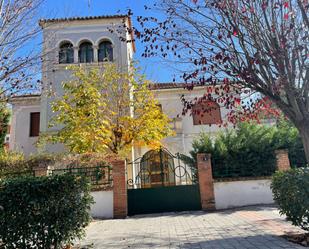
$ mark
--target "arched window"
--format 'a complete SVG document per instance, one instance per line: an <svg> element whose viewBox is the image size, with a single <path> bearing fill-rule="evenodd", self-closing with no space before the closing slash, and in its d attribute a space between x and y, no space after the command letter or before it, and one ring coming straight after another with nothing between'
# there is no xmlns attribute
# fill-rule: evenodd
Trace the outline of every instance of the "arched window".
<svg viewBox="0 0 309 249"><path fill-rule="evenodd" d="M98 60L99 62L108 61L113 61L113 47L111 42L109 41L103 41L99 44L98 55Z"/></svg>
<svg viewBox="0 0 309 249"><path fill-rule="evenodd" d="M59 50L59 62L60 64L64 64L73 63L74 61L74 54L73 45L69 42L65 42L61 44Z"/></svg>
<svg viewBox="0 0 309 249"><path fill-rule="evenodd" d="M82 42L84 43L80 44L79 51L79 62L82 63L89 63L93 62L93 48L91 43L89 42Z"/></svg>
<svg viewBox="0 0 309 249"><path fill-rule="evenodd" d="M220 107L219 104L213 101L207 100L209 101L204 101L196 103L193 107L192 109L193 123L195 125L203 125L207 124L209 125L214 124L218 124L222 123Z"/></svg>

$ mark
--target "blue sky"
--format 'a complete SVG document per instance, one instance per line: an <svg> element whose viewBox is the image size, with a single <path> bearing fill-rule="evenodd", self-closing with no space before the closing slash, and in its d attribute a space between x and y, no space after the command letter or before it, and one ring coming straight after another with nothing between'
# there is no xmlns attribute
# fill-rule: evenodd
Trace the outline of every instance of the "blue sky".
<svg viewBox="0 0 309 249"><path fill-rule="evenodd" d="M151 13L144 11L144 5L150 4L154 2L150 0L44 0L46 1L40 14L40 18L66 17L71 16L105 15L111 15L119 13L126 13L129 8L133 10L134 16L141 15L148 15ZM147 59L140 57L143 50L143 45L136 41L137 51L134 57L134 59L139 61L143 71L141 71L147 75L147 78L155 82L168 82L172 81L174 70L168 67L165 63L161 62L159 58ZM133 16L133 25L135 21ZM88 2L90 2L90 6L89 8Z"/></svg>

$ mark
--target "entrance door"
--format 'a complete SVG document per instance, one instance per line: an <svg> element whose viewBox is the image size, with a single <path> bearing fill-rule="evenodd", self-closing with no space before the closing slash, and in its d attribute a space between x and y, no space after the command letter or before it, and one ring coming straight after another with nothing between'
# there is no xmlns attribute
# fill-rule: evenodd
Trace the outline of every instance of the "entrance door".
<svg viewBox="0 0 309 249"><path fill-rule="evenodd" d="M128 180L128 215L164 212L194 210L200 210L201 208L199 189L196 174L196 167L185 164L181 158L180 154L173 155L166 150L161 148L160 150L153 150L149 151L141 158L133 162L128 164L129 170L132 172L133 167L138 172L135 178Z"/></svg>

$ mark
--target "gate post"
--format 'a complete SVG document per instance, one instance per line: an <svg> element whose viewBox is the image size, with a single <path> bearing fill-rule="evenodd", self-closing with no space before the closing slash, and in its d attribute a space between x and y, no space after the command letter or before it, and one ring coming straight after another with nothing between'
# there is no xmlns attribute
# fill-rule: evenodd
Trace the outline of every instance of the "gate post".
<svg viewBox="0 0 309 249"><path fill-rule="evenodd" d="M277 150L275 151L276 159L276 164L277 170L282 171L286 171L290 169L291 168L289 159L288 154L288 150L282 149L281 150Z"/></svg>
<svg viewBox="0 0 309 249"><path fill-rule="evenodd" d="M215 202L214 189L212 172L211 161L211 154L206 154L202 153L204 154L197 154L197 159L198 177L200 192L202 210L208 211L211 210L215 210Z"/></svg>
<svg viewBox="0 0 309 249"><path fill-rule="evenodd" d="M115 219L119 219L126 218L127 216L127 191L126 174L125 161L123 160L118 159L114 159L111 163L113 167L112 171L113 177L113 209L114 217Z"/></svg>

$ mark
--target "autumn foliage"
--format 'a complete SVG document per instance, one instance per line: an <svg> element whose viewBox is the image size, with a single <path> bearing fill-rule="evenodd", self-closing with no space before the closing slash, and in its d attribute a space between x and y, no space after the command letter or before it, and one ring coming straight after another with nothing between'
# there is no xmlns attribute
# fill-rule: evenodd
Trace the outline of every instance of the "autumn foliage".
<svg viewBox="0 0 309 249"><path fill-rule="evenodd" d="M107 64L102 68L72 67L68 68L73 72L73 80L63 83L64 95L56 98L52 105L52 109L56 114L50 123L51 128L60 125L62 128L55 134L49 135L51 141L64 143L69 148L70 152L80 153L95 152L126 155L133 144L155 146L160 146L160 140L173 133L170 127L168 117L163 113L149 88L150 82L146 81L143 75L139 74L137 69L131 68L130 73L122 71L113 64Z"/></svg>
<svg viewBox="0 0 309 249"><path fill-rule="evenodd" d="M152 15L136 17L139 25L136 29L128 29L146 46L142 55L146 58L156 56L173 63L178 70L178 80L186 82L188 91L197 85L205 86L205 91L201 93L201 98L211 99L217 101L230 110L228 121L235 123L239 121L258 120L262 117L276 117L281 113L275 109L278 108L291 120L300 132L306 153L309 159L309 32L309 0L193 0L189 1L181 0L159 0L151 6L144 6ZM185 113L191 112L193 104L199 99L191 101L187 100L183 101ZM219 92L219 97L208 90L207 86L212 86L215 92ZM159 12L156 18L155 12ZM234 108L239 103L238 107Z"/></svg>

